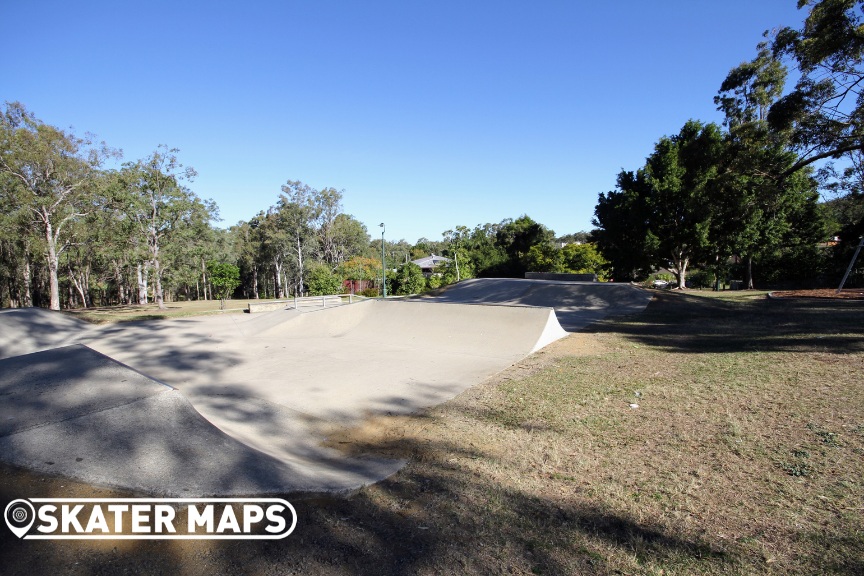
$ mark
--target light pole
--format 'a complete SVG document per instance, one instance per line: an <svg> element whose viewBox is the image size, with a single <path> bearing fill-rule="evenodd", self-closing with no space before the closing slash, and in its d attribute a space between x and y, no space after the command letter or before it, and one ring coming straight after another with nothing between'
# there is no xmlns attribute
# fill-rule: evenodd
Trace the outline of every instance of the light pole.
<svg viewBox="0 0 864 576"><path fill-rule="evenodd" d="M382 285L383 297L386 298L387 297L386 286L386 272L385 253L384 236L386 228L384 223L380 223L379 226L382 227Z"/></svg>

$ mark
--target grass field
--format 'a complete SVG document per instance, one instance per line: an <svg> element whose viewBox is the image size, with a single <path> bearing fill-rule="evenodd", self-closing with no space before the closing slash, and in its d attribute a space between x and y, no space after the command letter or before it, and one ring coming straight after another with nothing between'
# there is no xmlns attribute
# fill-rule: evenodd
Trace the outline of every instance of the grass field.
<svg viewBox="0 0 864 576"><path fill-rule="evenodd" d="M772 301L762 294L702 295L659 292L642 315L599 324L556 343L445 404L415 417L371 419L362 427L329 438L329 443L348 452L386 454L411 459L399 474L345 498L291 498L301 518L295 533L285 540L269 542L118 542L100 545L77 542L19 542L4 532L0 560L10 573L64 573L291 574L864 574L864 302ZM5 468L0 476L2 498L106 496L117 493Z"/></svg>

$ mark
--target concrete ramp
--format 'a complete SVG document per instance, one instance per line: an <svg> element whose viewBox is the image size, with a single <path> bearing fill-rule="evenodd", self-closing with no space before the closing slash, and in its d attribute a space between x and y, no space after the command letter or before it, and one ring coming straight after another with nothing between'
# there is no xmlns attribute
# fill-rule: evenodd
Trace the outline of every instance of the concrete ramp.
<svg viewBox="0 0 864 576"><path fill-rule="evenodd" d="M370 300L358 304L312 312L285 320L257 333L257 337L287 339L332 338L341 345L346 341L358 341L440 352L498 357L513 362L567 334L559 325L552 309L537 307L497 307L463 304L442 304L410 300Z"/></svg>
<svg viewBox="0 0 864 576"><path fill-rule="evenodd" d="M576 331L606 317L641 313L652 297L649 291L627 284L521 279L470 279L452 286L436 296L420 296L423 301L449 303L474 303L510 306L538 306L554 308L561 327L570 332Z"/></svg>
<svg viewBox="0 0 864 576"><path fill-rule="evenodd" d="M42 310L0 312L0 351L10 357L0 362L0 458L16 464L101 484L181 497L350 490L382 479L398 470L403 462L376 458L349 458L323 445L327 435L340 428L354 426L370 415L405 414L442 403L562 336L596 318L641 310L651 296L630 286L514 280L472 280L461 283L435 298L376 300L305 313L283 310L257 314L228 314L168 320L88 326L59 313Z"/></svg>
<svg viewBox="0 0 864 576"><path fill-rule="evenodd" d="M129 489L157 495L179 497L281 493L285 491L337 491L373 482L394 472L403 464L394 460L343 458L336 452L320 451L316 467L273 458L228 435L201 416L183 394L84 346L77 345L0 360L0 452L4 461L44 473L55 474L99 485Z"/></svg>
<svg viewBox="0 0 864 576"><path fill-rule="evenodd" d="M0 310L0 358L7 358L59 347L73 343L93 326L85 322L67 315L40 308L32 308L9 309Z"/></svg>

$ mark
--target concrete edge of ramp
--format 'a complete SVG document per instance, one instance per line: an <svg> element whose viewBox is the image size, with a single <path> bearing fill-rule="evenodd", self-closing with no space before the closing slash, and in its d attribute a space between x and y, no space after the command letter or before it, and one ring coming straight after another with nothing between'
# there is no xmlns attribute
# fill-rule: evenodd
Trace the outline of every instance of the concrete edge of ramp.
<svg viewBox="0 0 864 576"><path fill-rule="evenodd" d="M536 352L554 342L569 335L569 334L561 325L555 311L549 308L547 322L539 338L531 352L532 353Z"/></svg>

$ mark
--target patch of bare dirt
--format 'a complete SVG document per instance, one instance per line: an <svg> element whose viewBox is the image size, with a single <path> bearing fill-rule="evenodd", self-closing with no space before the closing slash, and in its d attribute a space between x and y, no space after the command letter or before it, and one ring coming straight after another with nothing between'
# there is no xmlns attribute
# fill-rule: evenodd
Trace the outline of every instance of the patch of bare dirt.
<svg viewBox="0 0 864 576"><path fill-rule="evenodd" d="M771 296L777 298L822 298L833 299L856 300L864 300L864 289L858 288L852 289L845 289L839 292L835 289L788 290L772 292Z"/></svg>

